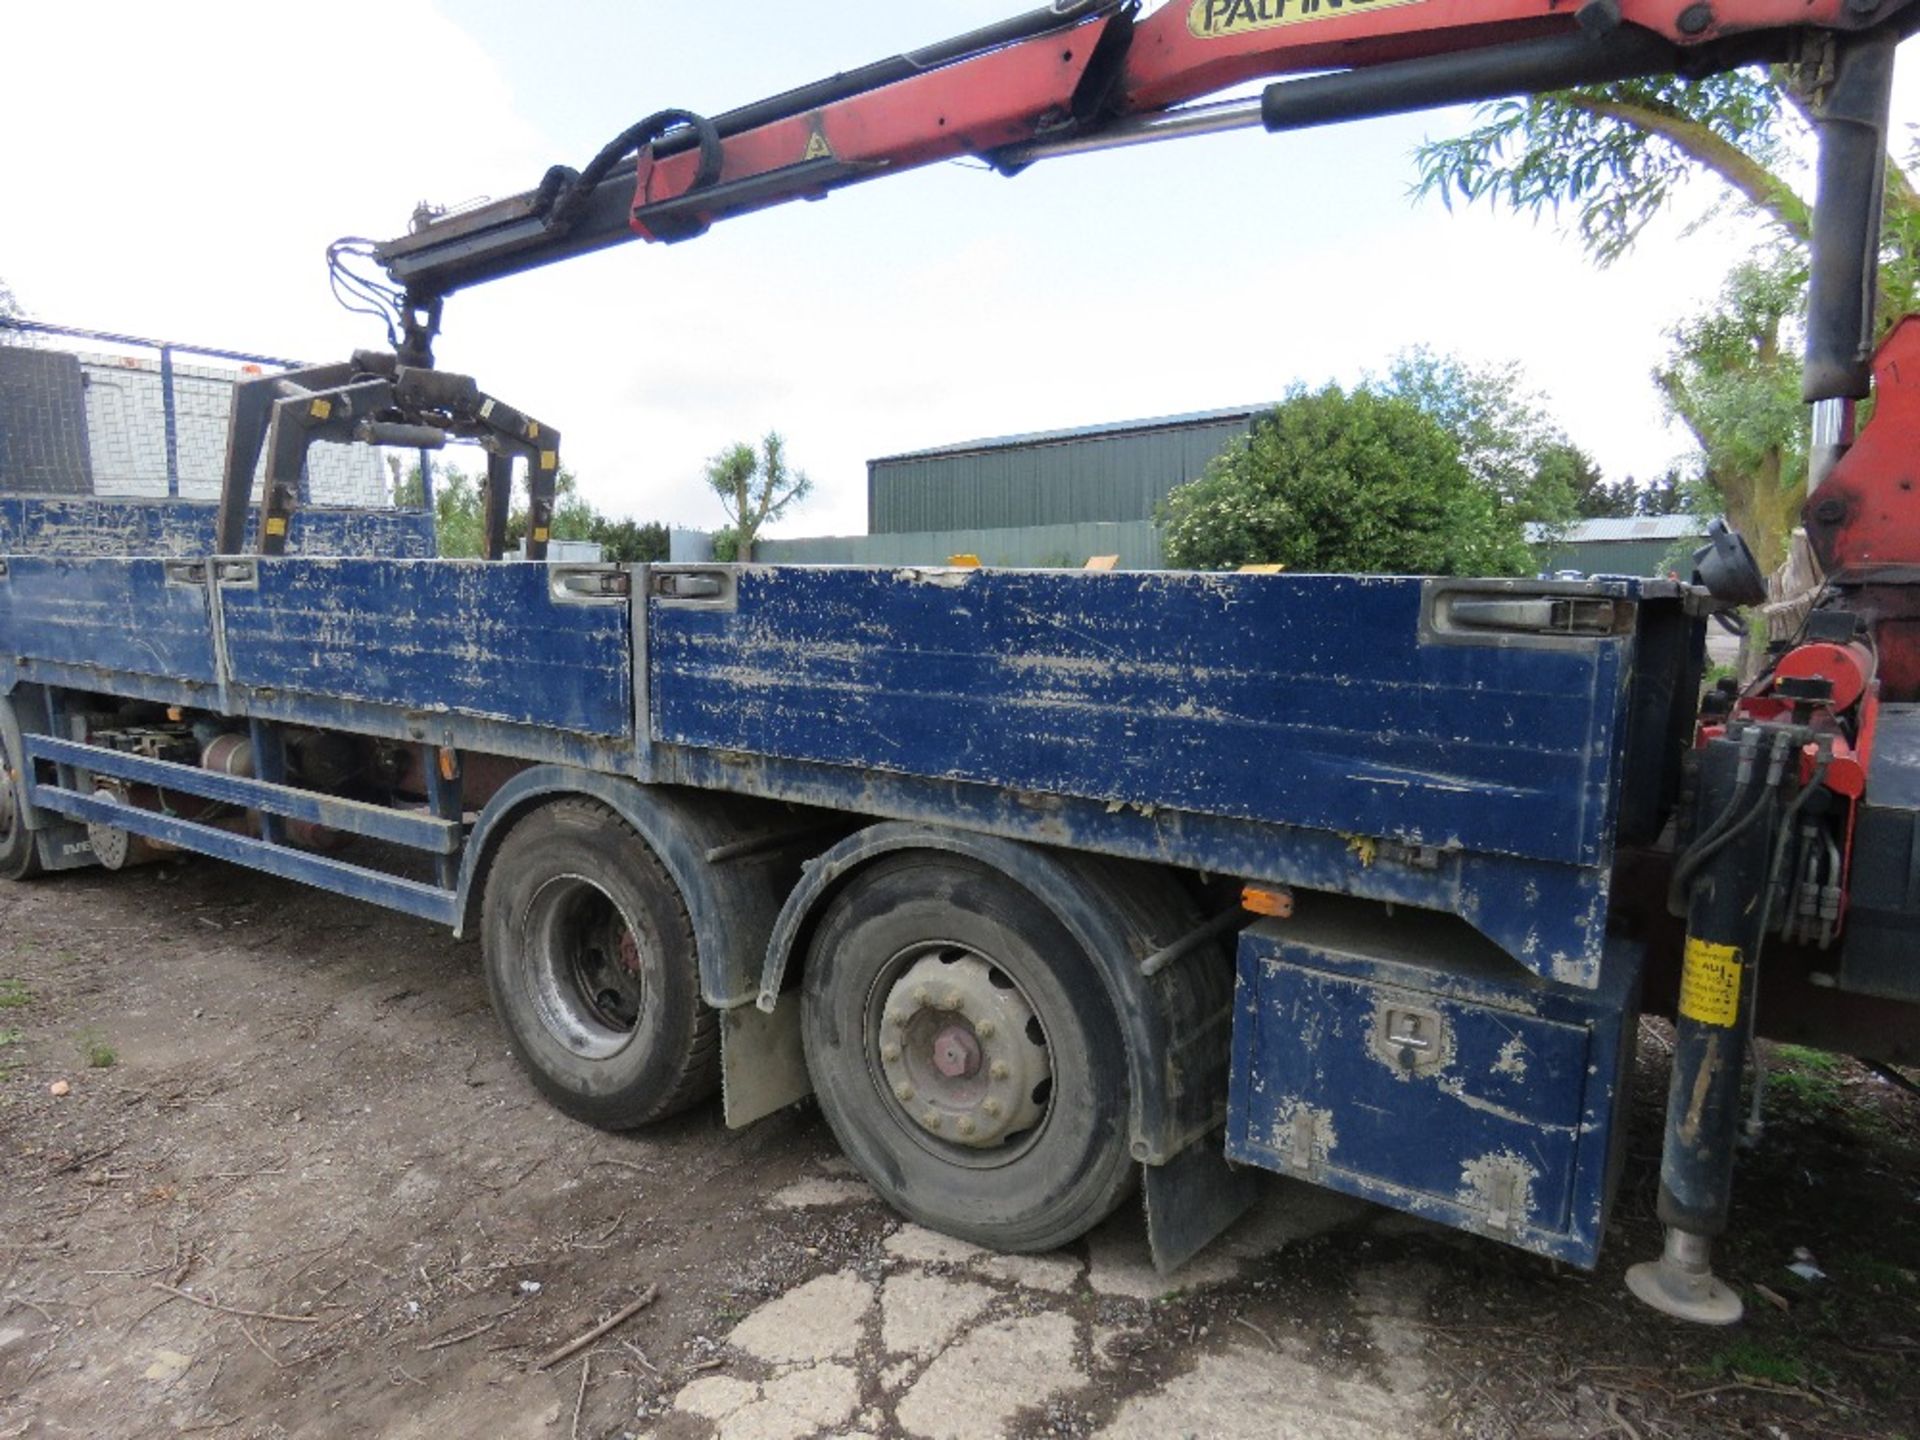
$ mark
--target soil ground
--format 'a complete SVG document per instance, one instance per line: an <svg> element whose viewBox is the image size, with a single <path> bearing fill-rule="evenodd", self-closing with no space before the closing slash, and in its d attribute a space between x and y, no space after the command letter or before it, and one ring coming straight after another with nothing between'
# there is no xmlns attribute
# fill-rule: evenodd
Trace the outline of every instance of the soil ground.
<svg viewBox="0 0 1920 1440"><path fill-rule="evenodd" d="M1276 1180L1260 1210L1191 1269L1162 1283L1149 1271L1136 1209L1060 1256L1009 1262L900 1224L845 1167L810 1105L731 1134L713 1105L637 1136L606 1136L558 1117L520 1077L488 1012L476 952L427 925L206 861L113 876L92 872L0 889L0 1437L506 1436L796 1440L810 1434L1210 1436L1821 1437L1920 1435L1920 1102L1845 1060L1779 1052L1767 1145L1743 1161L1734 1232L1719 1263L1748 1299L1748 1321L1730 1332L1686 1328L1639 1309L1623 1292L1621 1270L1658 1249L1652 1210L1664 1055L1659 1027L1646 1027L1629 1162L1606 1259L1592 1276ZM658 1298L603 1339L543 1371L540 1360L655 1288Z"/></svg>

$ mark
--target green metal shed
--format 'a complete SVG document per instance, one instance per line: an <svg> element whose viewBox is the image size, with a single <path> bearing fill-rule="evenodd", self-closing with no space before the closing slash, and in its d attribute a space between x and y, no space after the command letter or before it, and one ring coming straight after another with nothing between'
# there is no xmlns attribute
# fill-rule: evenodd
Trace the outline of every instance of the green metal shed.
<svg viewBox="0 0 1920 1440"><path fill-rule="evenodd" d="M1150 521L1172 488L1198 477L1213 458L1249 431L1254 419L1274 407L1265 404L974 441L869 461L868 529L872 535L969 530L1005 530L1094 523Z"/></svg>

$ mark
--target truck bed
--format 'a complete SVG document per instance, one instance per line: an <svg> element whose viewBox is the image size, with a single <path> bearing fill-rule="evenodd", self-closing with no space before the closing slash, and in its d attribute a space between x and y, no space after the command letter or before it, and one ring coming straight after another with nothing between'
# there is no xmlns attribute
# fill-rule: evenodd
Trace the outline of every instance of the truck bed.
<svg viewBox="0 0 1920 1440"><path fill-rule="evenodd" d="M1600 981L1609 872L1623 811L1641 811L1671 707L1636 684L1638 655L1686 625L1675 588L1649 582L1476 582L1318 576L718 566L553 566L359 558L183 559L13 555L0 578L0 692L31 681L320 726L893 818L925 819L1261 881L1312 886L1459 914L1536 975L1590 989ZM1540 633L1449 624L1459 598L1610 605L1605 633Z"/></svg>

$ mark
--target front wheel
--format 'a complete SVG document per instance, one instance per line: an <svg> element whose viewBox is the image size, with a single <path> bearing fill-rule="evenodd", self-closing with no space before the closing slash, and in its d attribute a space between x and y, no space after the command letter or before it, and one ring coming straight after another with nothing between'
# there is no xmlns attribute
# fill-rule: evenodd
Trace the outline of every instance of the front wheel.
<svg viewBox="0 0 1920 1440"><path fill-rule="evenodd" d="M802 995L806 1060L817 1097L843 1149L890 1205L945 1233L1007 1251L1046 1251L1075 1239L1114 1211L1135 1179L1128 1143L1129 1084L1122 1032L1112 1003L1090 959L1052 913L1027 890L977 863L941 854L913 853L883 859L853 877L823 916L809 951Z"/></svg>
<svg viewBox="0 0 1920 1440"><path fill-rule="evenodd" d="M536 811L513 826L492 862L484 896L482 938L489 992L512 1047L538 1088L563 1112L606 1130L630 1129L677 1113L713 1093L718 1079L718 1020L701 996L692 924L677 888L650 847L612 811L590 800L562 800Z"/></svg>
<svg viewBox="0 0 1920 1440"><path fill-rule="evenodd" d="M10 753L2 733L0 736L0 879L23 880L33 878L41 872L34 835L26 827L23 815L25 776L20 768L25 762Z"/></svg>

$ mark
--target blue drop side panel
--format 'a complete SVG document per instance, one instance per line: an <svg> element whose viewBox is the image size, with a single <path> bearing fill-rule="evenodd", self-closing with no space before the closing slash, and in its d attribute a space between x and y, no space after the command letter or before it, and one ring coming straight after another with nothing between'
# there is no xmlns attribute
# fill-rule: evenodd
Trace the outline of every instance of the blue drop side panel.
<svg viewBox="0 0 1920 1440"><path fill-rule="evenodd" d="M8 558L6 576L0 579L0 633L10 660L44 661L211 686L216 683L216 664L208 597L204 585L170 583L161 559L74 559L25 556Z"/></svg>
<svg viewBox="0 0 1920 1440"><path fill-rule="evenodd" d="M555 601L546 565L479 562L289 559L257 561L258 585L221 584L220 596L230 680L238 686L462 715L599 736L631 735L633 701L627 604L576 605Z"/></svg>
<svg viewBox="0 0 1920 1440"><path fill-rule="evenodd" d="M1230 1157L1581 1265L1597 1262L1616 1173L1638 970L1636 953L1612 952L1599 994L1546 984L1451 942L1420 962L1420 937L1407 930L1382 945L1393 924L1359 943L1311 920L1300 931L1266 923L1242 934L1227 1138ZM1444 1064L1409 1073L1377 1035L1384 1011L1416 1009L1442 1018ZM1518 1176L1512 1222L1501 1228L1490 1223L1488 1184L1499 1175ZM1304 1111L1312 1153L1298 1153Z"/></svg>
<svg viewBox="0 0 1920 1440"><path fill-rule="evenodd" d="M75 497L0 496L0 555L203 557L213 551L217 508L209 502ZM295 512L289 538L289 554L407 558L431 558L438 552L433 517L424 511L307 508ZM259 520L257 510L250 515L246 549L252 550Z"/></svg>
<svg viewBox="0 0 1920 1440"><path fill-rule="evenodd" d="M1422 643L1420 580L1370 577L764 568L740 572L737 609L683 607L652 600L649 621L653 736L662 742L1079 796L1122 806L1169 808L1590 866L1607 861L1629 639L1609 638L1562 650Z"/></svg>

